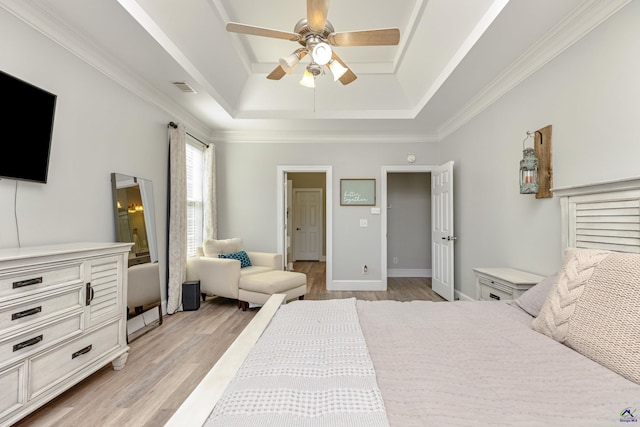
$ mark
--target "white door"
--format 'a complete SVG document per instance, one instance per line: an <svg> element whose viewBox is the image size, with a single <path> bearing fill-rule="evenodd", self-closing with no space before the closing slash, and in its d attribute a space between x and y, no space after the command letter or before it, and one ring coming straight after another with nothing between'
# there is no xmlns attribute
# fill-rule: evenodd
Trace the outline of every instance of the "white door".
<svg viewBox="0 0 640 427"><path fill-rule="evenodd" d="M294 206L293 225L294 246L294 260L320 260L322 243L322 189L293 189Z"/></svg>
<svg viewBox="0 0 640 427"><path fill-rule="evenodd" d="M454 244L455 238L453 224L453 160L435 169L432 173L432 289L448 301L452 301L454 297Z"/></svg>

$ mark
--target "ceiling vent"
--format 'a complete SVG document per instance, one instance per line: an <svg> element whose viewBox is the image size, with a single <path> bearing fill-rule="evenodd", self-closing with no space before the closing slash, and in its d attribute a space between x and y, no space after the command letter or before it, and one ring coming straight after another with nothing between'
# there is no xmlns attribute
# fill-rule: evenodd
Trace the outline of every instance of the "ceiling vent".
<svg viewBox="0 0 640 427"><path fill-rule="evenodd" d="M190 93L195 94L197 93L188 83L184 82L173 82L174 87L175 86L184 93Z"/></svg>

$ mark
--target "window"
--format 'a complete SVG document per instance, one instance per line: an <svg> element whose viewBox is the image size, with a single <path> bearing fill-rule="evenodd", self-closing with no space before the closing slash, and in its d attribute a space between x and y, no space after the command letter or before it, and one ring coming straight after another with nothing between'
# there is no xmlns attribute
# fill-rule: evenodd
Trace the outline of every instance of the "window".
<svg viewBox="0 0 640 427"><path fill-rule="evenodd" d="M203 184L204 180L204 155L203 146L196 141L190 141L191 137L187 135L186 152L187 197L187 257L195 256L197 247L202 246L203 242L204 206Z"/></svg>

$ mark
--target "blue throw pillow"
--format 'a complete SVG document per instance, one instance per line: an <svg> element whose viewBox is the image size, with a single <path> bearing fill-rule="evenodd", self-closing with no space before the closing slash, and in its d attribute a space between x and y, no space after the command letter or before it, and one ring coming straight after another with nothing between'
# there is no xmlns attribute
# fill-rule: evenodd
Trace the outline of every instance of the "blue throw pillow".
<svg viewBox="0 0 640 427"><path fill-rule="evenodd" d="M228 254L218 254L218 258L235 259L240 261L241 263L241 268L252 266L251 261L246 252L244 251L239 251L239 252Z"/></svg>

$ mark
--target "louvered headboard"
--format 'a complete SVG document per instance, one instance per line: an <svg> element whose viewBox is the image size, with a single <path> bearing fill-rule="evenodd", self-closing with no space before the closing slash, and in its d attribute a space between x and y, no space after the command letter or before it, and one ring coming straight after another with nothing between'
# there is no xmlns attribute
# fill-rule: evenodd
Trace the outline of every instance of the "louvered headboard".
<svg viewBox="0 0 640 427"><path fill-rule="evenodd" d="M562 223L562 241L563 249L570 247L603 249L622 252L640 253L640 178L626 179L582 186L568 187L553 189L553 193L560 198Z"/></svg>

